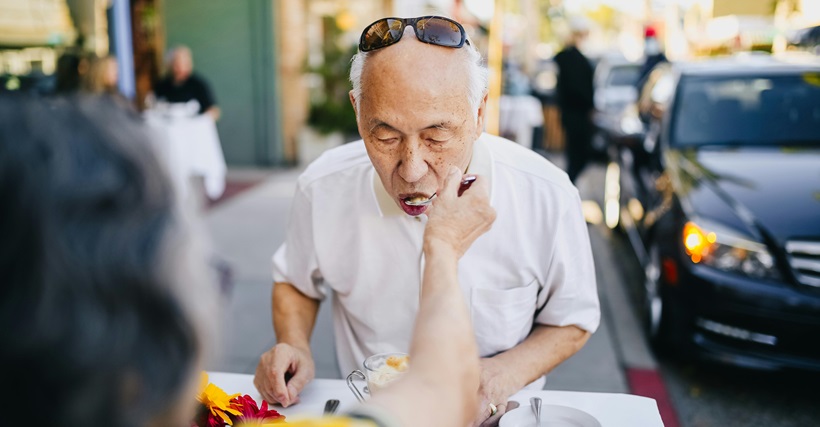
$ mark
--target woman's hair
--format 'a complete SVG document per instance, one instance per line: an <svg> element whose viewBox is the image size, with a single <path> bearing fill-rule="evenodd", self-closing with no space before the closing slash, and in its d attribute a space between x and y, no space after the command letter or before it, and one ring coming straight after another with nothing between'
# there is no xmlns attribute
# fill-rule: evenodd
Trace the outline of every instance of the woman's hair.
<svg viewBox="0 0 820 427"><path fill-rule="evenodd" d="M174 195L150 150L139 123L112 103L98 98L46 99L0 96L0 319L0 383L4 390L0 408L4 425L58 425L63 427L140 426L173 409L195 368L201 346L196 324L180 293L186 274L180 274L177 261L189 268L178 243L186 238L175 210Z"/></svg>

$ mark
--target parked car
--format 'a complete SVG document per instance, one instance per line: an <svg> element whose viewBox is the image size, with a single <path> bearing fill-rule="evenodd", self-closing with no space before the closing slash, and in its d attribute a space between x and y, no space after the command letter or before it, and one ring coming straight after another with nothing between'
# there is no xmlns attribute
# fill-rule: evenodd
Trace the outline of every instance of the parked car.
<svg viewBox="0 0 820 427"><path fill-rule="evenodd" d="M595 156L600 158L607 159L607 148L614 145L634 143L636 137L641 128L635 121L637 116L631 121L628 117L630 112L625 111L634 105L637 99L637 91L636 86L640 70L640 63L629 61L621 55L611 55L602 57L595 68L594 81L595 92L594 96L595 110L593 121L596 128L596 133L592 144Z"/></svg>
<svg viewBox="0 0 820 427"><path fill-rule="evenodd" d="M540 99L543 104L548 104L555 103L555 94L557 82L558 67L552 59L544 60L538 60L535 66L535 71L531 77L532 87L532 94Z"/></svg>
<svg viewBox="0 0 820 427"><path fill-rule="evenodd" d="M654 347L687 357L706 358L740 366L763 369L795 368L820 371L820 166L820 60L815 57L786 58L747 56L665 66L653 71L639 95L637 113L645 127L641 144L616 150L617 182L608 182L606 187L618 189L616 214L645 270L645 325Z"/></svg>
<svg viewBox="0 0 820 427"><path fill-rule="evenodd" d="M596 67L594 77L595 97L594 101L596 109L600 111L620 111L637 99L637 93L636 86L640 70L640 63L628 60L618 54L601 58Z"/></svg>

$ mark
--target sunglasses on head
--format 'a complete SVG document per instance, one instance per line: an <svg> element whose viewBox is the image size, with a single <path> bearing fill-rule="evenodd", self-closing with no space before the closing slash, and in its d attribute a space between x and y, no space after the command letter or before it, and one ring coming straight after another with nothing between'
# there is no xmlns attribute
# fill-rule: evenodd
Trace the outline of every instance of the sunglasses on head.
<svg viewBox="0 0 820 427"><path fill-rule="evenodd" d="M454 48L461 48L465 43L469 44L463 26L454 20L439 16L424 16L415 18L382 18L372 23L365 28L361 36L359 44L359 51L366 52L377 50L394 44L400 41L407 26L412 27L418 40L422 42L439 46Z"/></svg>

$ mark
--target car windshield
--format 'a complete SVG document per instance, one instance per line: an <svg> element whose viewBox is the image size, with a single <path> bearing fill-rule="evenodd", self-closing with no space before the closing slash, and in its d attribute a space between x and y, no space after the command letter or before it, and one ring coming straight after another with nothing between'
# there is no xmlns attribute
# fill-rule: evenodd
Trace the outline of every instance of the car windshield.
<svg viewBox="0 0 820 427"><path fill-rule="evenodd" d="M820 72L793 75L733 77L689 77L681 80L672 131L673 144L690 146L713 145L820 145Z"/></svg>
<svg viewBox="0 0 820 427"><path fill-rule="evenodd" d="M623 65L621 66L616 66L612 68L607 78L606 86L635 86L637 83L639 72L639 65Z"/></svg>

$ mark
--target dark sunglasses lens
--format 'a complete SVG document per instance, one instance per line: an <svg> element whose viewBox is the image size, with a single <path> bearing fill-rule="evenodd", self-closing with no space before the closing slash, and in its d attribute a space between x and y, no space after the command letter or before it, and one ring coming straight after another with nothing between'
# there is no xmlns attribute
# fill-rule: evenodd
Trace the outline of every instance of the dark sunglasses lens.
<svg viewBox="0 0 820 427"><path fill-rule="evenodd" d="M380 20L370 25L362 36L360 47L361 51L370 51L385 47L395 43L401 38L403 25L401 20L389 19Z"/></svg>
<svg viewBox="0 0 820 427"><path fill-rule="evenodd" d="M447 47L458 47L462 45L465 39L465 35L459 25L454 22L441 18L432 18L419 20L416 25L417 32L417 36L421 41Z"/></svg>

